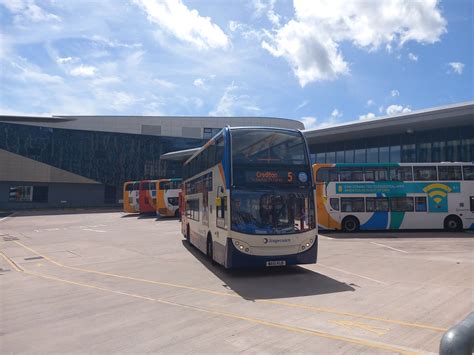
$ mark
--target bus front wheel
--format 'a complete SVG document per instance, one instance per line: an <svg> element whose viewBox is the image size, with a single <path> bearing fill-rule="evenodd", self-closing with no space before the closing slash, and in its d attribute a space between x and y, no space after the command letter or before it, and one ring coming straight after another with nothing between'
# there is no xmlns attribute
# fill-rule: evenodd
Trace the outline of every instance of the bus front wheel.
<svg viewBox="0 0 474 355"><path fill-rule="evenodd" d="M461 231L462 229L462 222L461 220L458 216L452 215L445 218L444 225L445 230L450 231Z"/></svg>
<svg viewBox="0 0 474 355"><path fill-rule="evenodd" d="M342 222L342 229L344 232L348 232L350 233L354 232L358 230L360 225L359 221L356 217L352 216L347 216L349 217L344 218Z"/></svg>

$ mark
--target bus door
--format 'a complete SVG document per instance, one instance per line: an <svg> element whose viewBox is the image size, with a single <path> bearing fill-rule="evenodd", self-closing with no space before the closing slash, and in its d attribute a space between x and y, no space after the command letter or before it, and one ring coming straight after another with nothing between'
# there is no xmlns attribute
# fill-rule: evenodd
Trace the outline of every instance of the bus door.
<svg viewBox="0 0 474 355"><path fill-rule="evenodd" d="M227 196L224 191L223 187L218 187L218 191L217 196L215 200L216 220L216 226L219 228L226 230L228 229L227 223L228 219L227 213L228 211L228 201Z"/></svg>

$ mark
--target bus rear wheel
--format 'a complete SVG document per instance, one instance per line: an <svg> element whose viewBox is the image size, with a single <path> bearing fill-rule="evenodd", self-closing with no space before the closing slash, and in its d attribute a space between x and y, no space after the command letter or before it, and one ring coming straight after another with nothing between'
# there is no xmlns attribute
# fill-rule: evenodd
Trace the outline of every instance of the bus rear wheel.
<svg viewBox="0 0 474 355"><path fill-rule="evenodd" d="M213 245L212 238L210 234L208 234L207 241L207 246L206 251L207 256L210 260L213 264L214 263L213 252Z"/></svg>
<svg viewBox="0 0 474 355"><path fill-rule="evenodd" d="M461 219L458 216L452 215L445 218L444 225L445 230L450 231L461 231L462 229L463 228Z"/></svg>
<svg viewBox="0 0 474 355"><path fill-rule="evenodd" d="M344 218L342 222L342 229L344 232L348 232L350 233L358 231L360 225L359 221L356 217L352 216L347 216L349 217Z"/></svg>
<svg viewBox="0 0 474 355"><path fill-rule="evenodd" d="M191 244L190 232L190 228L189 223L186 228L186 232L185 237L189 244Z"/></svg>

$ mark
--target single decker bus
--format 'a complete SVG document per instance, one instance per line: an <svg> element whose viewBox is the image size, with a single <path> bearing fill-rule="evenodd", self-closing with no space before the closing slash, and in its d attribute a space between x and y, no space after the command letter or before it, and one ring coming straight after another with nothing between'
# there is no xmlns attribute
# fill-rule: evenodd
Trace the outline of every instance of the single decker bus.
<svg viewBox="0 0 474 355"><path fill-rule="evenodd" d="M126 181L123 186L123 208L124 212L129 213L139 213L139 181Z"/></svg>
<svg viewBox="0 0 474 355"><path fill-rule="evenodd" d="M182 179L161 179L156 182L156 210L157 216L174 217L179 217L180 213L179 206L179 194L181 191L181 185Z"/></svg>
<svg viewBox="0 0 474 355"><path fill-rule="evenodd" d="M308 148L304 135L299 130L260 127L227 127L222 130L184 163L183 170L183 200L185 212L181 219L182 223L182 232L186 239L211 259L227 268L264 267L315 263L317 259L318 239L316 221L314 186Z"/></svg>
<svg viewBox="0 0 474 355"><path fill-rule="evenodd" d="M474 229L474 163L430 163L352 164L313 164L313 170L316 181L316 193L319 228L352 232L359 230L444 229L451 231L458 231L464 229Z"/></svg>

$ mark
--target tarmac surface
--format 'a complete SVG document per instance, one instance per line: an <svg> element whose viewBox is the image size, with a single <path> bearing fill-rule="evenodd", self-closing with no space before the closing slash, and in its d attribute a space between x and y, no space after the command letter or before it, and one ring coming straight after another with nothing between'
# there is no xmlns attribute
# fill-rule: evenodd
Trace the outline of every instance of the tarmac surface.
<svg viewBox="0 0 474 355"><path fill-rule="evenodd" d="M0 220L0 353L140 353L147 352L170 353L362 353L378 353L437 352L443 333L473 310L474 266L474 234L436 232L360 233L356 234L330 233L320 235L318 264L295 267L229 271L210 263L205 256L184 241L178 220L132 215L116 212L92 213L84 211L69 214L45 213L17 213Z"/></svg>

